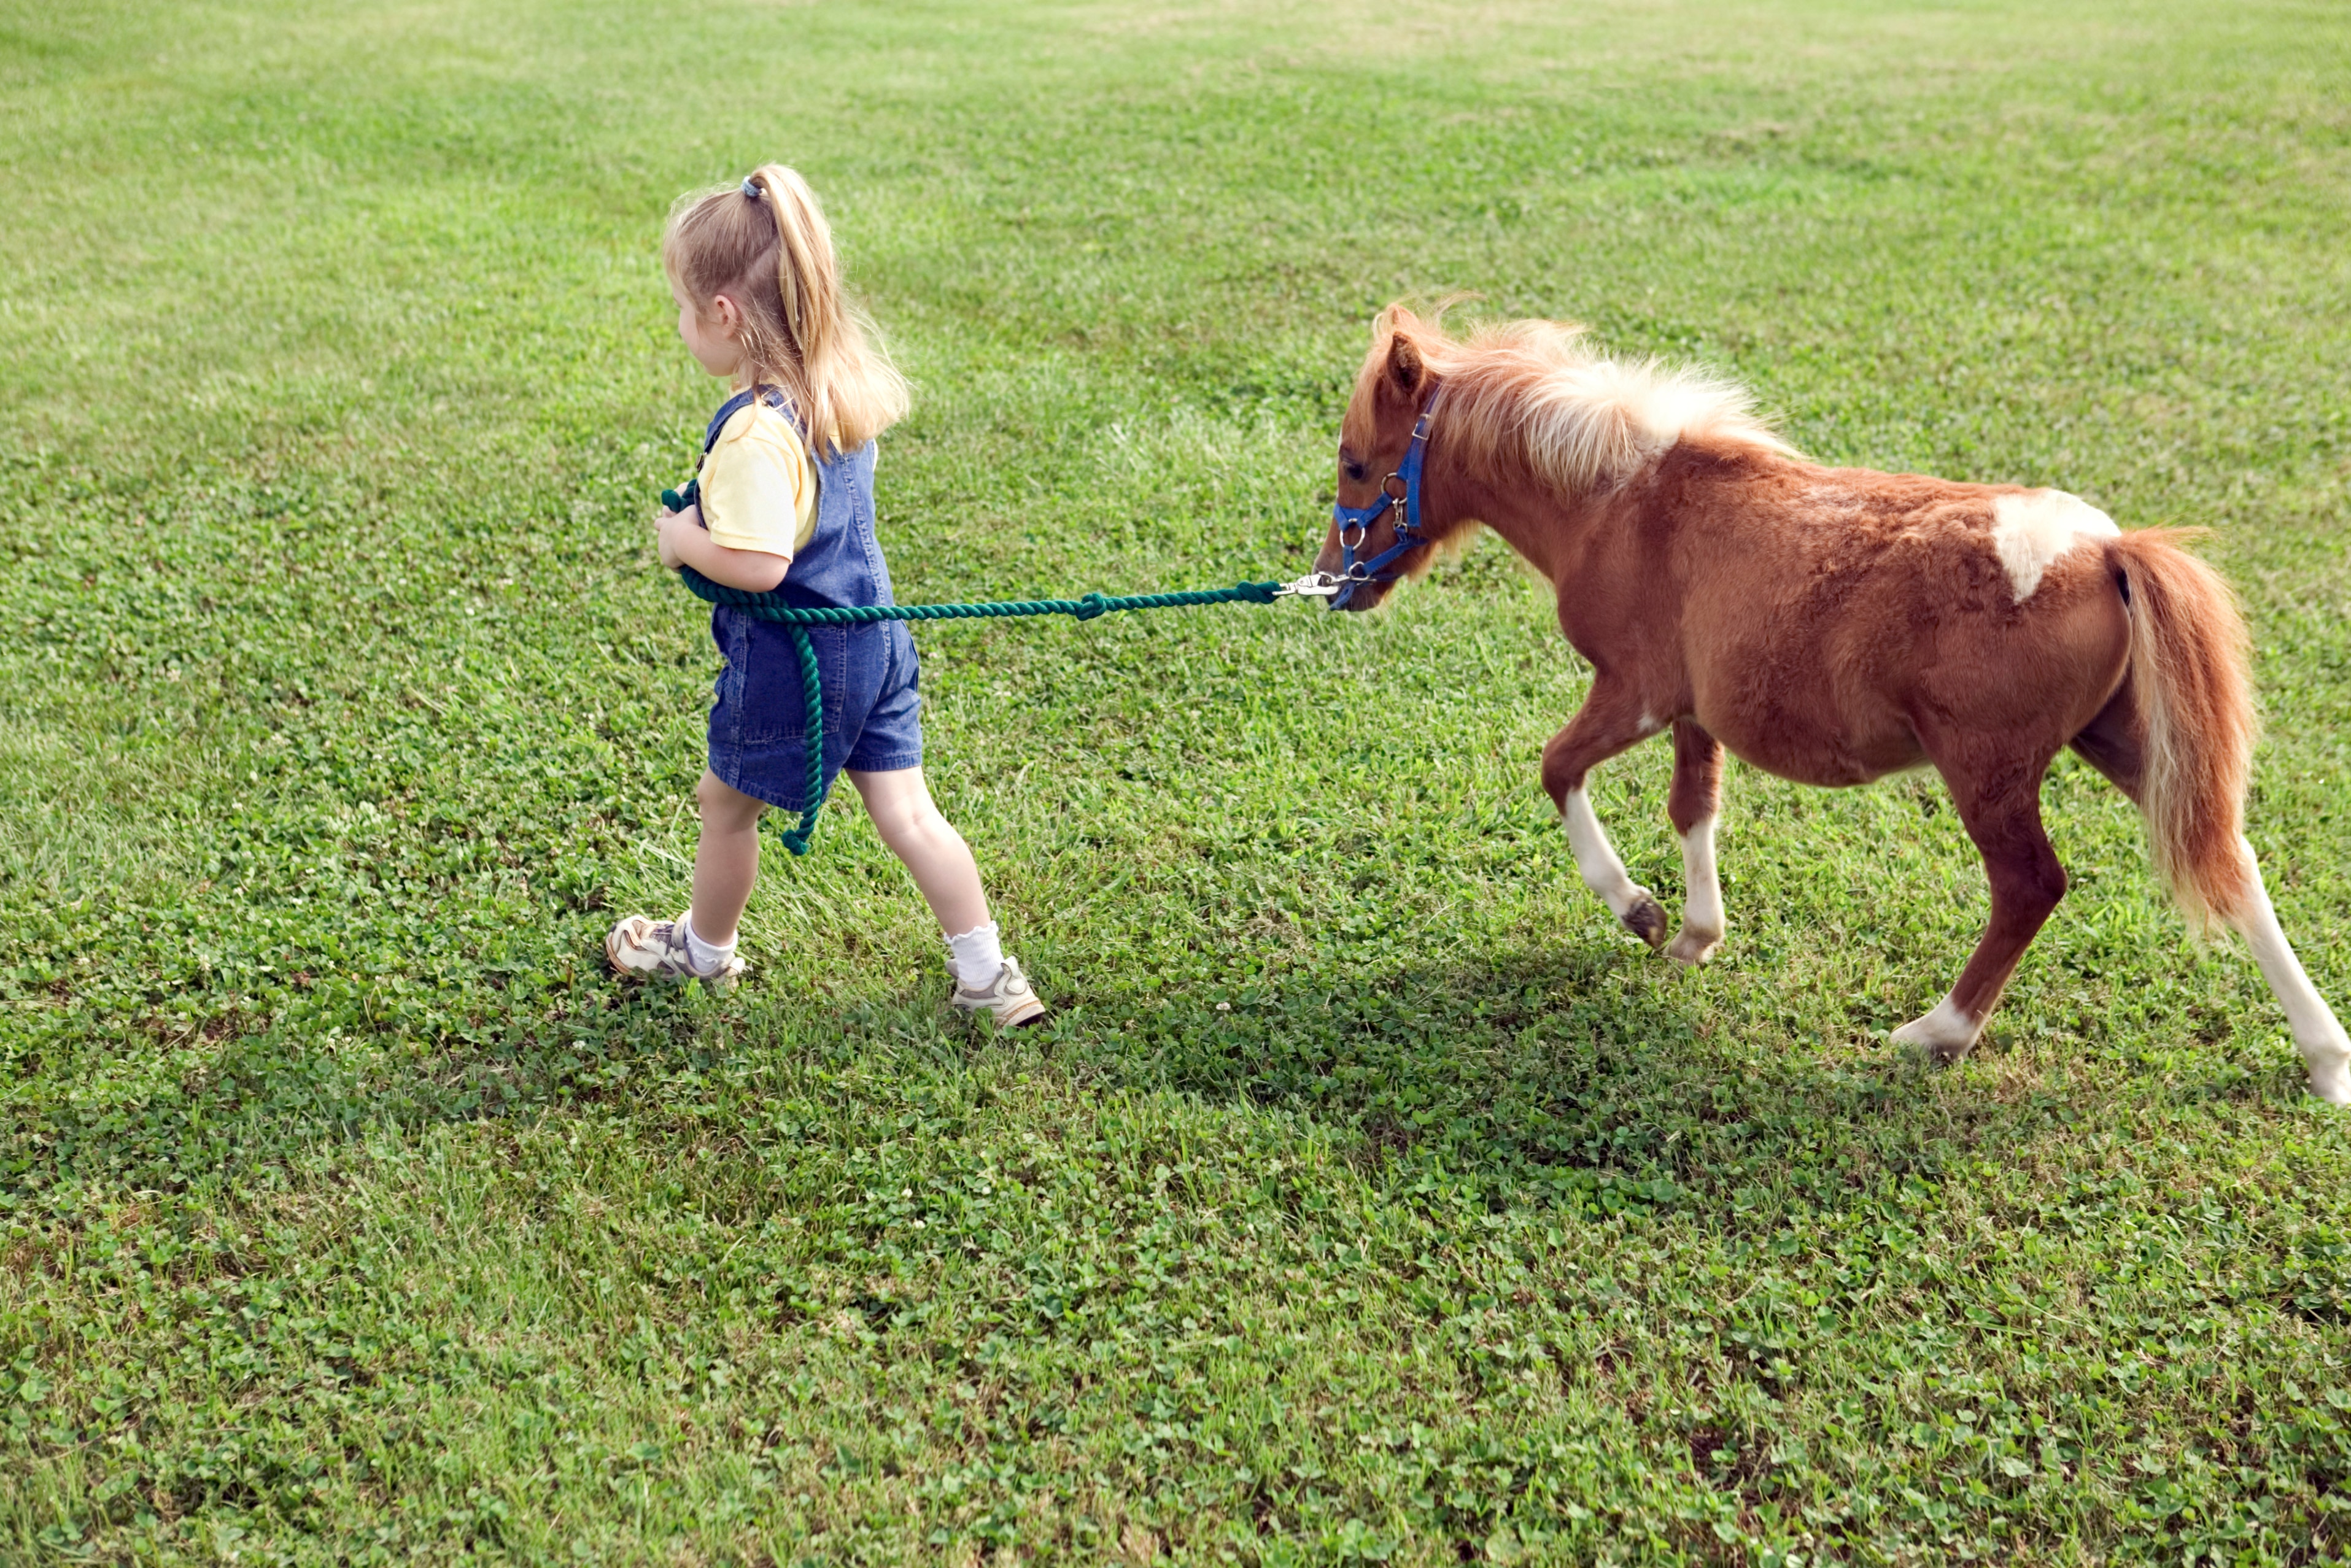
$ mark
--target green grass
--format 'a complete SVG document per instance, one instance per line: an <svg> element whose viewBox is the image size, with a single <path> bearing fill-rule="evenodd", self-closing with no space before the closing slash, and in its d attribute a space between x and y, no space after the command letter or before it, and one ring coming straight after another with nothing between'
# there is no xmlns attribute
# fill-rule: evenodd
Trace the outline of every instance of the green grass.
<svg viewBox="0 0 2351 1568"><path fill-rule="evenodd" d="M1380 303L1477 289L1476 313L1579 317L1616 350L1699 359L1742 378L1819 459L2070 487L2131 525L2205 523L2253 619L2268 720L2253 819L2279 906L2323 990L2351 1003L2351 31L2323 4L1406 5L89 5L66 0L0 21L0 1562L949 1563L2306 1562L2351 1551L2351 1137L2301 1086L2280 1013L2241 956L2195 952L2155 891L2126 804L2071 762L2049 784L2051 831L2075 880L1972 1062L1929 1071L1884 1038L1947 988L1985 914L1980 872L1931 779L1821 794L1732 769L1723 838L1731 938L1708 972L1681 977L1627 940L1580 883L1537 785L1537 753L1584 685L1539 591L1490 540L1370 620L1258 607L925 631L931 774L1060 1022L1004 1040L949 1021L940 950L913 889L844 796L804 862L772 853L746 927L754 980L733 1000L620 991L596 949L615 914L682 904L712 655L703 610L655 567L646 522L715 398L672 336L654 241L674 194L781 156L827 197L852 270L920 390L880 469L885 545L909 601L1206 586L1301 570L1319 534L1339 409ZM1636 876L1677 895L1660 745L1603 770L1598 801Z"/></svg>

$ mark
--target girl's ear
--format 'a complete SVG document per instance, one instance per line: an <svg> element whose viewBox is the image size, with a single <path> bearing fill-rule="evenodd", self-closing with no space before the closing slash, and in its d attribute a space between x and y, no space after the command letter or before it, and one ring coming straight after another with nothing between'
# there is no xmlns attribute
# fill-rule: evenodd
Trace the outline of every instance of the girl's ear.
<svg viewBox="0 0 2351 1568"><path fill-rule="evenodd" d="M713 297L710 315L717 323L726 336L731 338L737 335L744 321L744 315L738 304L730 297L723 293Z"/></svg>

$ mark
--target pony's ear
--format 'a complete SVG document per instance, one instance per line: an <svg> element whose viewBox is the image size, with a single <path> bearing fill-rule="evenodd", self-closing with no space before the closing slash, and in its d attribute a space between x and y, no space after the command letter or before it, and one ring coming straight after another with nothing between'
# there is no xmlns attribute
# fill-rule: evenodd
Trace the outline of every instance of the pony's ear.
<svg viewBox="0 0 2351 1568"><path fill-rule="evenodd" d="M1399 332L1391 338L1388 355L1388 374L1398 391L1408 400L1418 396L1425 375L1425 366L1418 349L1408 338Z"/></svg>

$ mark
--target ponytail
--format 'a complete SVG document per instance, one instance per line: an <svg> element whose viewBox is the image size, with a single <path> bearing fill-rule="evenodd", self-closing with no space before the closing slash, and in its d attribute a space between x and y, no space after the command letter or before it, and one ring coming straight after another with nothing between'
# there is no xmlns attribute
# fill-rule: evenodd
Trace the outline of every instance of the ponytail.
<svg viewBox="0 0 2351 1568"><path fill-rule="evenodd" d="M770 162L758 169L739 185L683 198L673 212L663 242L664 268L699 311L722 293L737 300L744 320L738 334L750 385L775 385L793 402L814 444L838 452L854 451L905 414L909 400L907 385L877 343L872 322L844 297L830 226L805 180L789 167Z"/></svg>

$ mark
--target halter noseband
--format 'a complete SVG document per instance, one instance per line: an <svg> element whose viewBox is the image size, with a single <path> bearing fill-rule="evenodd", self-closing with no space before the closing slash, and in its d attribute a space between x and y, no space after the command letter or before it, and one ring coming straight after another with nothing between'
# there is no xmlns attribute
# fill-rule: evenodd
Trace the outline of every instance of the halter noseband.
<svg viewBox="0 0 2351 1568"><path fill-rule="evenodd" d="M1371 506L1351 508L1334 501L1333 517L1343 551L1343 586L1330 602L1332 610L1345 609L1357 585L1366 582L1388 583L1396 580L1402 573L1384 570L1390 563L1432 542L1420 534L1420 484L1428 436L1444 389L1440 386L1419 410L1406 453L1397 469L1382 481L1380 495ZM1403 517L1395 524L1395 543L1367 561L1357 562L1356 550L1367 538L1370 526L1402 503Z"/></svg>

